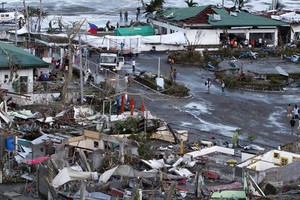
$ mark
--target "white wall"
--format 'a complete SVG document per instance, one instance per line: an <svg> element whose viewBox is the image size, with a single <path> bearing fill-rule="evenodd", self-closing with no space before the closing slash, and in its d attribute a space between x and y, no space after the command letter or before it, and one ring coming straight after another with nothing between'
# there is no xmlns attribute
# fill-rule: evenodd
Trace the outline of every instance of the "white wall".
<svg viewBox="0 0 300 200"><path fill-rule="evenodd" d="M263 160L274 163L279 164L281 163L281 159L280 159L281 157L288 158L288 164L292 163L292 160L293 156L299 158L300 158L300 155L298 154L288 152L284 151L274 150L272 150L266 153L262 156L262 160ZM279 153L280 155L280 157L278 159L274 158L274 153Z"/></svg>
<svg viewBox="0 0 300 200"><path fill-rule="evenodd" d="M271 164L266 164L266 166L261 166L261 164L258 164L257 166L257 170L261 169L262 170L268 169L269 166L273 167L276 165L280 166L281 164L281 157L288 158L288 163L286 164L289 164L293 162L293 157L298 158L300 158L300 155L298 154L288 152L284 151L275 150L271 150L262 155L257 156L253 158L251 158L242 163L236 166L240 167L244 167L247 166L247 168L252 168L250 167L255 165L254 164L261 162L265 164L265 163L269 163ZM274 153L279 153L279 158L274 158ZM266 162L263 162L264 161Z"/></svg>
<svg viewBox="0 0 300 200"><path fill-rule="evenodd" d="M7 89L12 92L11 84L6 84L4 83L5 77L6 74L8 77L7 82L10 78L10 70L0 70L0 82L1 88ZM17 74L20 76L18 77L24 76L28 78L28 82L33 82L33 70L32 68L30 69L19 69L17 72ZM33 91L33 87L32 84L28 84L27 90L28 92L32 92Z"/></svg>
<svg viewBox="0 0 300 200"><path fill-rule="evenodd" d="M84 148L92 150L95 150L100 148L99 146L101 146L99 142L100 141L90 139L86 139L78 142L69 143L70 146L72 146ZM98 143L98 147L96 147L98 148L94 147L94 141L97 141Z"/></svg>
<svg viewBox="0 0 300 200"><path fill-rule="evenodd" d="M272 163L262 161L258 161L254 163L249 165L250 166L246 167L250 169L255 166L256 167L256 171L263 171L269 169L269 168L278 167L278 166Z"/></svg>
<svg viewBox="0 0 300 200"><path fill-rule="evenodd" d="M220 44L219 33L220 35L220 30L186 30L186 36L191 45L218 45Z"/></svg>

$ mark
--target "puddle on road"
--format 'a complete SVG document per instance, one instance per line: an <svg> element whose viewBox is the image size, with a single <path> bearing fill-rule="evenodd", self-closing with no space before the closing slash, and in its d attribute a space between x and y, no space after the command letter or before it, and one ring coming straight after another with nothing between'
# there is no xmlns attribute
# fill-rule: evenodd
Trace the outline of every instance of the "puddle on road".
<svg viewBox="0 0 300 200"><path fill-rule="evenodd" d="M275 127L279 128L275 131L274 132L279 134L286 133L290 133L290 131L286 128L289 127L289 124L286 124L278 122L278 120L283 116L281 115L286 115L286 111L281 109L281 107L275 107L275 109L279 109L277 111L270 114L268 118L268 120L270 124L264 126L267 127ZM287 119L287 123L289 123L288 121Z"/></svg>
<svg viewBox="0 0 300 200"><path fill-rule="evenodd" d="M174 106L174 108L187 113L194 117L199 123L198 124L192 123L189 121L183 121L181 122L181 126L188 127L189 125L193 125L196 129L199 129L203 131L212 132L219 132L217 133L228 137L232 137L232 134L233 136L235 130L239 128L238 127L228 126L223 124L217 123L217 124L206 121L205 120L201 118L201 114L205 114L208 115L212 114L209 107L208 107L207 103L201 102L191 102L186 105L182 106Z"/></svg>

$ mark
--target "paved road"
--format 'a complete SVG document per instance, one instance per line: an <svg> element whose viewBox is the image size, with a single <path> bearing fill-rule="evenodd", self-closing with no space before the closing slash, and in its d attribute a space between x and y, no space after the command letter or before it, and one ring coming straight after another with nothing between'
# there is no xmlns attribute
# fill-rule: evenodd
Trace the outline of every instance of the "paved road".
<svg viewBox="0 0 300 200"><path fill-rule="evenodd" d="M289 88L284 92L255 92L226 89L225 94L222 94L220 84L214 81L211 87L209 93L204 83L208 77L214 80L214 73L201 69L196 66L186 66L175 64L178 73L177 78L179 82L186 85L190 90L191 98L177 98L160 95L134 82L128 89L128 92L141 94L142 98L135 97L137 102L136 107L139 107L138 102L143 101L146 103L146 107L155 115L163 119L169 123L175 128L182 129L188 129L190 132L190 141L205 139L218 138L223 141L225 140L230 141L235 130L242 129L242 134L239 138L246 143L253 143L248 140L248 135L256 135L257 139L253 142L262 146L275 148L281 145L296 139L291 133L285 109L288 103L295 104L300 104L299 89L293 89ZM170 68L166 61L168 53L142 53L136 59L136 73L142 71L157 72L159 57L160 59L160 73L168 78ZM255 71L267 71L274 72L274 68L279 65L283 67L286 71L290 72L299 70L295 65L287 64L283 65L281 60L273 60L261 59L252 63L249 61L239 61L238 65L243 66L244 70L252 69ZM131 63L128 60L120 74L130 73L133 77Z"/></svg>
<svg viewBox="0 0 300 200"><path fill-rule="evenodd" d="M288 88L285 92L256 92L233 90L227 90L223 95L219 83L214 82L209 92L208 92L204 83L208 77L214 80L214 76L212 72L200 69L194 66L190 66L174 65L178 72L178 82L185 84L190 89L192 97L187 99L177 98L172 98L157 94L138 85L134 84L128 88L128 92L133 92L143 94L146 105L153 114L165 120L176 128L189 129L191 133L190 141L206 138L208 139L213 137L225 140L230 141L233 134L236 129L242 129L242 134L239 138L247 143L252 143L248 139L249 134L257 135L257 139L254 142L266 147L276 147L296 139L296 135L291 135L289 124L285 111L287 103L296 104L300 104L300 99L297 94L300 90ZM161 73L168 77L170 66L166 63L167 57L167 53L145 53L139 55L136 60L136 67L137 71L144 71L157 72L158 59L160 56ZM131 73L131 67L129 62L124 68L122 73ZM269 67L270 71L274 70L274 66L270 65L265 67ZM253 68L259 68L260 66L253 63ZM267 62L258 59L257 63ZM277 65L281 61L273 62ZM151 101L147 100L147 97L153 100Z"/></svg>

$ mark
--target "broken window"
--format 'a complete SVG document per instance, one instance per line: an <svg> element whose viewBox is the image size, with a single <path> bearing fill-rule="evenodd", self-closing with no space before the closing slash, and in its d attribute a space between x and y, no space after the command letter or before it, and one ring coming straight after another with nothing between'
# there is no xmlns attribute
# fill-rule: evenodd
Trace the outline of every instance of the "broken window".
<svg viewBox="0 0 300 200"><path fill-rule="evenodd" d="M292 158L292 162L293 162L298 159L300 158L298 157L293 156Z"/></svg>
<svg viewBox="0 0 300 200"><path fill-rule="evenodd" d="M273 156L275 159L279 159L280 158L280 154L275 152L274 152Z"/></svg>
<svg viewBox="0 0 300 200"><path fill-rule="evenodd" d="M281 165L283 166L288 164L288 158L286 158L282 157L281 160Z"/></svg>
<svg viewBox="0 0 300 200"><path fill-rule="evenodd" d="M94 141L94 147L97 148L99 147L99 142L98 141Z"/></svg>

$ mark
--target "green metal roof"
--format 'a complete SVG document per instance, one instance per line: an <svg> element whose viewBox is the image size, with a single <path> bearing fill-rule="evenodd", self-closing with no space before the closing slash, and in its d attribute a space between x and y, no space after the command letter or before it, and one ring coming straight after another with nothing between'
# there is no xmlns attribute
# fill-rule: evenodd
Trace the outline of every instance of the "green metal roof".
<svg viewBox="0 0 300 200"><path fill-rule="evenodd" d="M188 19L193 17L200 13L206 8L209 6L198 6L196 7L178 8L169 8L163 11L157 12L156 14L148 15L151 17L162 17L172 20L178 21Z"/></svg>
<svg viewBox="0 0 300 200"><path fill-rule="evenodd" d="M151 18L163 18L167 20L174 21L186 20L187 19L192 18L204 11L206 8L211 7L210 9L218 15L220 16L220 20L216 20L212 15L209 15L208 23L213 27L229 26L229 27L252 26L276 26L289 25L283 22L261 16L255 15L244 11L236 12L232 12L232 16L229 11L225 8L219 8L212 6L209 5L205 6L192 7L180 8L169 8L165 10L156 13L154 12L148 16Z"/></svg>
<svg viewBox="0 0 300 200"><path fill-rule="evenodd" d="M245 12L246 11L235 12L236 16L230 15L230 11L229 13L225 8L212 8L220 17L221 20L214 20L212 16L210 16L208 21L211 25L216 27L219 26L229 26L233 27L244 26L276 26L287 25L286 23L268 18L261 16L259 16Z"/></svg>
<svg viewBox="0 0 300 200"><path fill-rule="evenodd" d="M114 33L115 36L133 36L137 35L146 36L154 35L155 33L155 32L152 26L148 25L146 26L139 26L129 27L117 28Z"/></svg>
<svg viewBox="0 0 300 200"><path fill-rule="evenodd" d="M46 62L37 57L18 47L17 47L14 45L2 42L0 42L0 68L8 68L9 66L9 64L7 56L5 52L7 52L7 54L12 56L13 62L16 64L18 64L23 67L48 67L49 65L50 64Z"/></svg>

